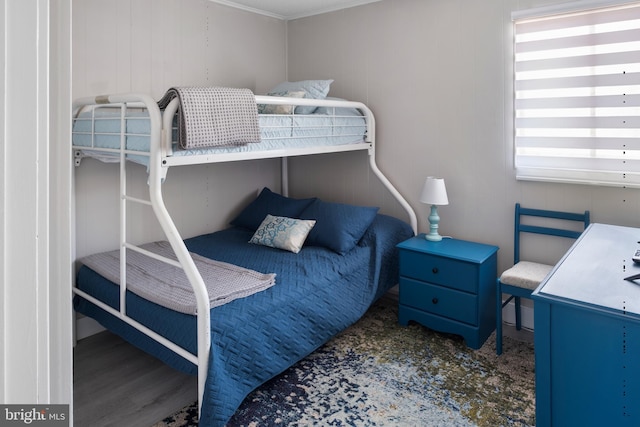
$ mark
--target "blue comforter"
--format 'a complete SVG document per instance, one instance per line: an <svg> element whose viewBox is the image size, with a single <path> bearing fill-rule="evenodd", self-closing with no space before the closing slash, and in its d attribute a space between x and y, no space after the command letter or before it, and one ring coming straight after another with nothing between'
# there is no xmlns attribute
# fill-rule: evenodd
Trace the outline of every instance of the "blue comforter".
<svg viewBox="0 0 640 427"><path fill-rule="evenodd" d="M402 221L379 214L358 245L345 255L339 255L323 247L306 247L298 254L247 243L253 232L242 228L233 228L186 240L188 250L210 258L232 263L264 273L276 273L276 285L264 291L229 303L211 310L211 325L212 341L208 375L199 426L223 426L250 392L306 356L360 318L372 303L397 282L397 253L394 245L413 235L411 228ZM128 315L192 352L196 352L196 317L166 309L129 293L127 299ZM185 372L196 374L196 367L131 327L81 298L75 297L75 308L79 312L97 319L107 328L168 364ZM77 286L113 306L118 307L118 287L87 268L83 266L78 273Z"/></svg>

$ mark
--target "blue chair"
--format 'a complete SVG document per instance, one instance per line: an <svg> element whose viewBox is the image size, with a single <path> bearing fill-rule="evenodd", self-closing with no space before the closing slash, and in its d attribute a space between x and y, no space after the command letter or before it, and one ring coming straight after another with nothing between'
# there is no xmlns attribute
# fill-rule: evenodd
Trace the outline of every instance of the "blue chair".
<svg viewBox="0 0 640 427"><path fill-rule="evenodd" d="M531 298L532 293L544 279L554 266L533 262L520 260L520 233L531 233L577 239L590 223L590 214L588 210L583 213L572 213L537 209L523 208L517 202L515 209L514 256L514 266L507 270L497 279L496 330L496 351L499 356L502 352L502 308L514 299L516 323L516 329L521 330L521 298ZM545 218L544 223L550 220L554 221L553 227L524 224L520 221L523 216ZM582 231L577 231L575 222L582 222ZM503 293L510 296L503 302L502 298ZM559 228L556 224L564 225L568 228ZM570 223L564 221L575 221Z"/></svg>

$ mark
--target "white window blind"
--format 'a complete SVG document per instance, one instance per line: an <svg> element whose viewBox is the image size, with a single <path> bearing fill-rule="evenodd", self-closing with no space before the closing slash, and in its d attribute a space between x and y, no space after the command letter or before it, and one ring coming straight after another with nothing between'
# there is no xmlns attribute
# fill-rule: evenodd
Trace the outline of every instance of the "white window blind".
<svg viewBox="0 0 640 427"><path fill-rule="evenodd" d="M640 187L640 2L629 4L535 18L515 19L515 165L517 179L584 183L633 187Z"/></svg>

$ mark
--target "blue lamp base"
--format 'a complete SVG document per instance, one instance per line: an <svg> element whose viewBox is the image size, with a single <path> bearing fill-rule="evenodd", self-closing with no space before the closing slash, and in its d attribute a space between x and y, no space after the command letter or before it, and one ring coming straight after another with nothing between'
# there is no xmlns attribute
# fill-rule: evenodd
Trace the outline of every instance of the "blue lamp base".
<svg viewBox="0 0 640 427"><path fill-rule="evenodd" d="M443 237L438 234L438 226L440 219L439 215L438 217L437 206L435 205L431 205L431 210L428 219L430 223L430 229L429 233L425 235L425 238L430 241L441 241Z"/></svg>

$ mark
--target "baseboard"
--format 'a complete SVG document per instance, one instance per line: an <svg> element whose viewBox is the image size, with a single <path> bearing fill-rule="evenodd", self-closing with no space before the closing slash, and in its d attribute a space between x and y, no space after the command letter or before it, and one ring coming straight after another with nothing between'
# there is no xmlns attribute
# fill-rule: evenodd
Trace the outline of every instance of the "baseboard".
<svg viewBox="0 0 640 427"><path fill-rule="evenodd" d="M534 310L532 307L521 305L521 314L522 328L532 331L534 330ZM515 310L514 303L511 302L503 308L502 314L503 322L504 323L515 326Z"/></svg>
<svg viewBox="0 0 640 427"><path fill-rule="evenodd" d="M76 335L76 341L90 336L106 330L103 326L93 319L89 317L83 317L85 316L76 318L76 327L75 331Z"/></svg>

